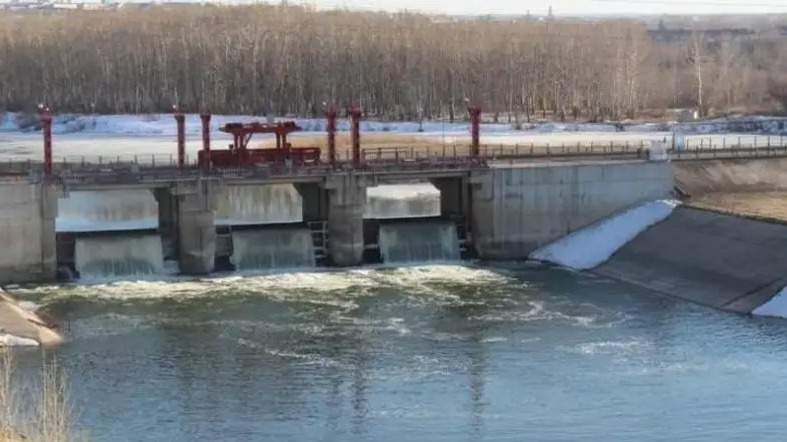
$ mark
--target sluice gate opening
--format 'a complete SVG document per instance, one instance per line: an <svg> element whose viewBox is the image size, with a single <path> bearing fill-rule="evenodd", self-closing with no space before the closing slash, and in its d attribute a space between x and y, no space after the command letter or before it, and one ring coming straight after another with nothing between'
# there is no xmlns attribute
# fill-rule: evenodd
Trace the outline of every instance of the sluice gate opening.
<svg viewBox="0 0 787 442"><path fill-rule="evenodd" d="M232 240L233 250L230 261L236 270L263 270L312 268L316 266L316 259L311 229L304 226L275 226L265 228L236 230L232 232Z"/></svg>
<svg viewBox="0 0 787 442"><path fill-rule="evenodd" d="M379 226L379 247L381 260L387 264L443 262L457 261L461 259L461 252L456 227L452 221L443 220L439 219L411 221L403 221L384 223Z"/></svg>
<svg viewBox="0 0 787 442"><path fill-rule="evenodd" d="M127 277L147 277L164 273L164 265L161 238L157 233L126 232L119 234L94 234L75 237L74 250L74 266L77 276L81 279L97 279Z"/></svg>
<svg viewBox="0 0 787 442"><path fill-rule="evenodd" d="M152 191L138 190L72 191L58 200L58 213L56 219L56 248L58 277L65 280L82 279L97 279L127 277L146 277L164 273L164 249L161 236L157 233L158 225L158 207Z"/></svg>
<svg viewBox="0 0 787 442"><path fill-rule="evenodd" d="M216 269L238 271L312 268L325 262L325 223L316 216L309 216L306 206L308 202L314 203L314 197L320 197L317 186L295 186L291 184L269 184L271 185L228 186L222 191L217 203L216 220Z"/></svg>
<svg viewBox="0 0 787 442"><path fill-rule="evenodd" d="M451 179L433 183L428 181L403 184L379 185L367 189L367 200L364 216L364 261L391 264L446 262L456 261L469 257L467 230L461 198L464 193L462 187L467 184L461 179Z"/></svg>

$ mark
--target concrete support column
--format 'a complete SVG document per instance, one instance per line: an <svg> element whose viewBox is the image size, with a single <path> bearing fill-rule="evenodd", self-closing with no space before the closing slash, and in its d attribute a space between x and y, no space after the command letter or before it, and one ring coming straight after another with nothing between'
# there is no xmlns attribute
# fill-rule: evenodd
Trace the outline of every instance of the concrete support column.
<svg viewBox="0 0 787 442"><path fill-rule="evenodd" d="M54 280L57 272L57 252L56 229L56 220L58 212L58 199L64 196L63 187L45 182L41 184L40 206L41 226L41 271L43 280Z"/></svg>
<svg viewBox="0 0 787 442"><path fill-rule="evenodd" d="M469 186L466 178L457 177L455 178L439 178L430 180L431 184L435 186L440 192L440 200L441 216L448 218L453 218L460 217L469 218Z"/></svg>
<svg viewBox="0 0 787 442"><path fill-rule="evenodd" d="M55 220L57 216L58 199L63 193L62 187L45 182L32 182L12 180L0 183L0 284L39 281L47 281L55 279L57 263Z"/></svg>
<svg viewBox="0 0 787 442"><path fill-rule="evenodd" d="M158 188L153 191L158 204L158 214L159 226L158 231L162 239L163 253L164 259L178 259L179 255L178 248L178 199L176 193L167 188Z"/></svg>
<svg viewBox="0 0 787 442"><path fill-rule="evenodd" d="M174 201L164 196L159 198L160 220L164 217L164 224L160 226L163 232L176 230L177 238L177 250L180 272L184 274L197 275L210 273L214 270L216 246L215 214L220 185L217 181L201 179L190 183L179 183L169 190L174 197ZM173 228L173 218L177 228Z"/></svg>
<svg viewBox="0 0 787 442"><path fill-rule="evenodd" d="M314 183L302 183L294 185L302 198L302 218L304 222L323 221L327 220L328 206L328 192L318 184Z"/></svg>
<svg viewBox="0 0 787 442"><path fill-rule="evenodd" d="M363 218L366 199L366 182L356 175L348 172L347 174L328 177L326 181L328 192L328 254L331 264L338 266L353 266L362 264L364 249Z"/></svg>

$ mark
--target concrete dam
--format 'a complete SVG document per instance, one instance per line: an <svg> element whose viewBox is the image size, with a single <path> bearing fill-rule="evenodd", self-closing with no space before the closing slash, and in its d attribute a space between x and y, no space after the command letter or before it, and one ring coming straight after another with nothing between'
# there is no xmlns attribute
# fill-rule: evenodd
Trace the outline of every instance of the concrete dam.
<svg viewBox="0 0 787 442"><path fill-rule="evenodd" d="M260 179L256 180L206 177L127 184L86 182L62 184L29 179L6 180L0 188L3 255L0 259L0 280L4 283L53 280L57 275L76 278L155 275L164 272L198 275L224 270L349 266L380 262L388 263L449 261L471 256L483 259L524 259L537 247L633 205L668 195L673 187L672 170L668 162L640 160L492 164L488 167L425 170L384 173L361 171L334 172L323 175Z"/></svg>
<svg viewBox="0 0 787 442"><path fill-rule="evenodd" d="M487 260L522 260L559 239L587 230L645 202L680 196L684 203L669 216L632 237L589 271L671 296L729 311L749 313L787 287L787 221L741 212L735 201L773 201L785 182L780 165L786 159L696 159L683 161L584 158L549 161L491 161L483 166L397 170L333 170L323 173L257 177L179 176L175 179L141 179L131 182L83 180L53 182L33 177L5 179L0 187L0 242L6 252L0 256L0 283L50 281L57 277L79 279L155 277L164 274L205 275L217 271L250 271L354 266L373 263L394 264L457 261L466 257Z"/></svg>

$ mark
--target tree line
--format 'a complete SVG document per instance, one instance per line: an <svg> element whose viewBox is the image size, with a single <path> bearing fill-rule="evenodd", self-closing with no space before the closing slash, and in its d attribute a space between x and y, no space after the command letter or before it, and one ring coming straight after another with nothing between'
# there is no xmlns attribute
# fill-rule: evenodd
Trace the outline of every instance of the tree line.
<svg viewBox="0 0 787 442"><path fill-rule="evenodd" d="M398 14L343 11L320 11L300 6L163 6L141 9L0 15L0 110L28 110L38 102L47 102L58 111L110 113L167 112L175 104L188 111L208 110L217 113L320 115L326 104L360 105L366 116L387 119L464 118L466 101L473 102L494 118L522 122L538 118L598 120L632 118L674 107L701 107L705 113L722 113L741 109L773 112L783 110L787 44L777 36L706 42L699 33L689 42L664 44L652 41L644 25L632 20L572 21L553 19L456 19L407 13Z"/></svg>

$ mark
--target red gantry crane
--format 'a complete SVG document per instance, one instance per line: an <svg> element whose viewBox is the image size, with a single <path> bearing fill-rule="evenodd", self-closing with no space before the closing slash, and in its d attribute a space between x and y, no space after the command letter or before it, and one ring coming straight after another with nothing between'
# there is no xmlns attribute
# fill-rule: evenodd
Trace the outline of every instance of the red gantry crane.
<svg viewBox="0 0 787 442"><path fill-rule="evenodd" d="M204 147L199 153L199 165L206 169L212 167L240 167L271 163L301 165L319 163L321 152L318 147L293 147L287 140L288 134L302 130L295 122L287 121L288 122L264 123L257 122L249 123L227 123L219 130L232 135L233 141L228 150L211 150ZM276 134L276 148L249 148L249 142L254 134Z"/></svg>

